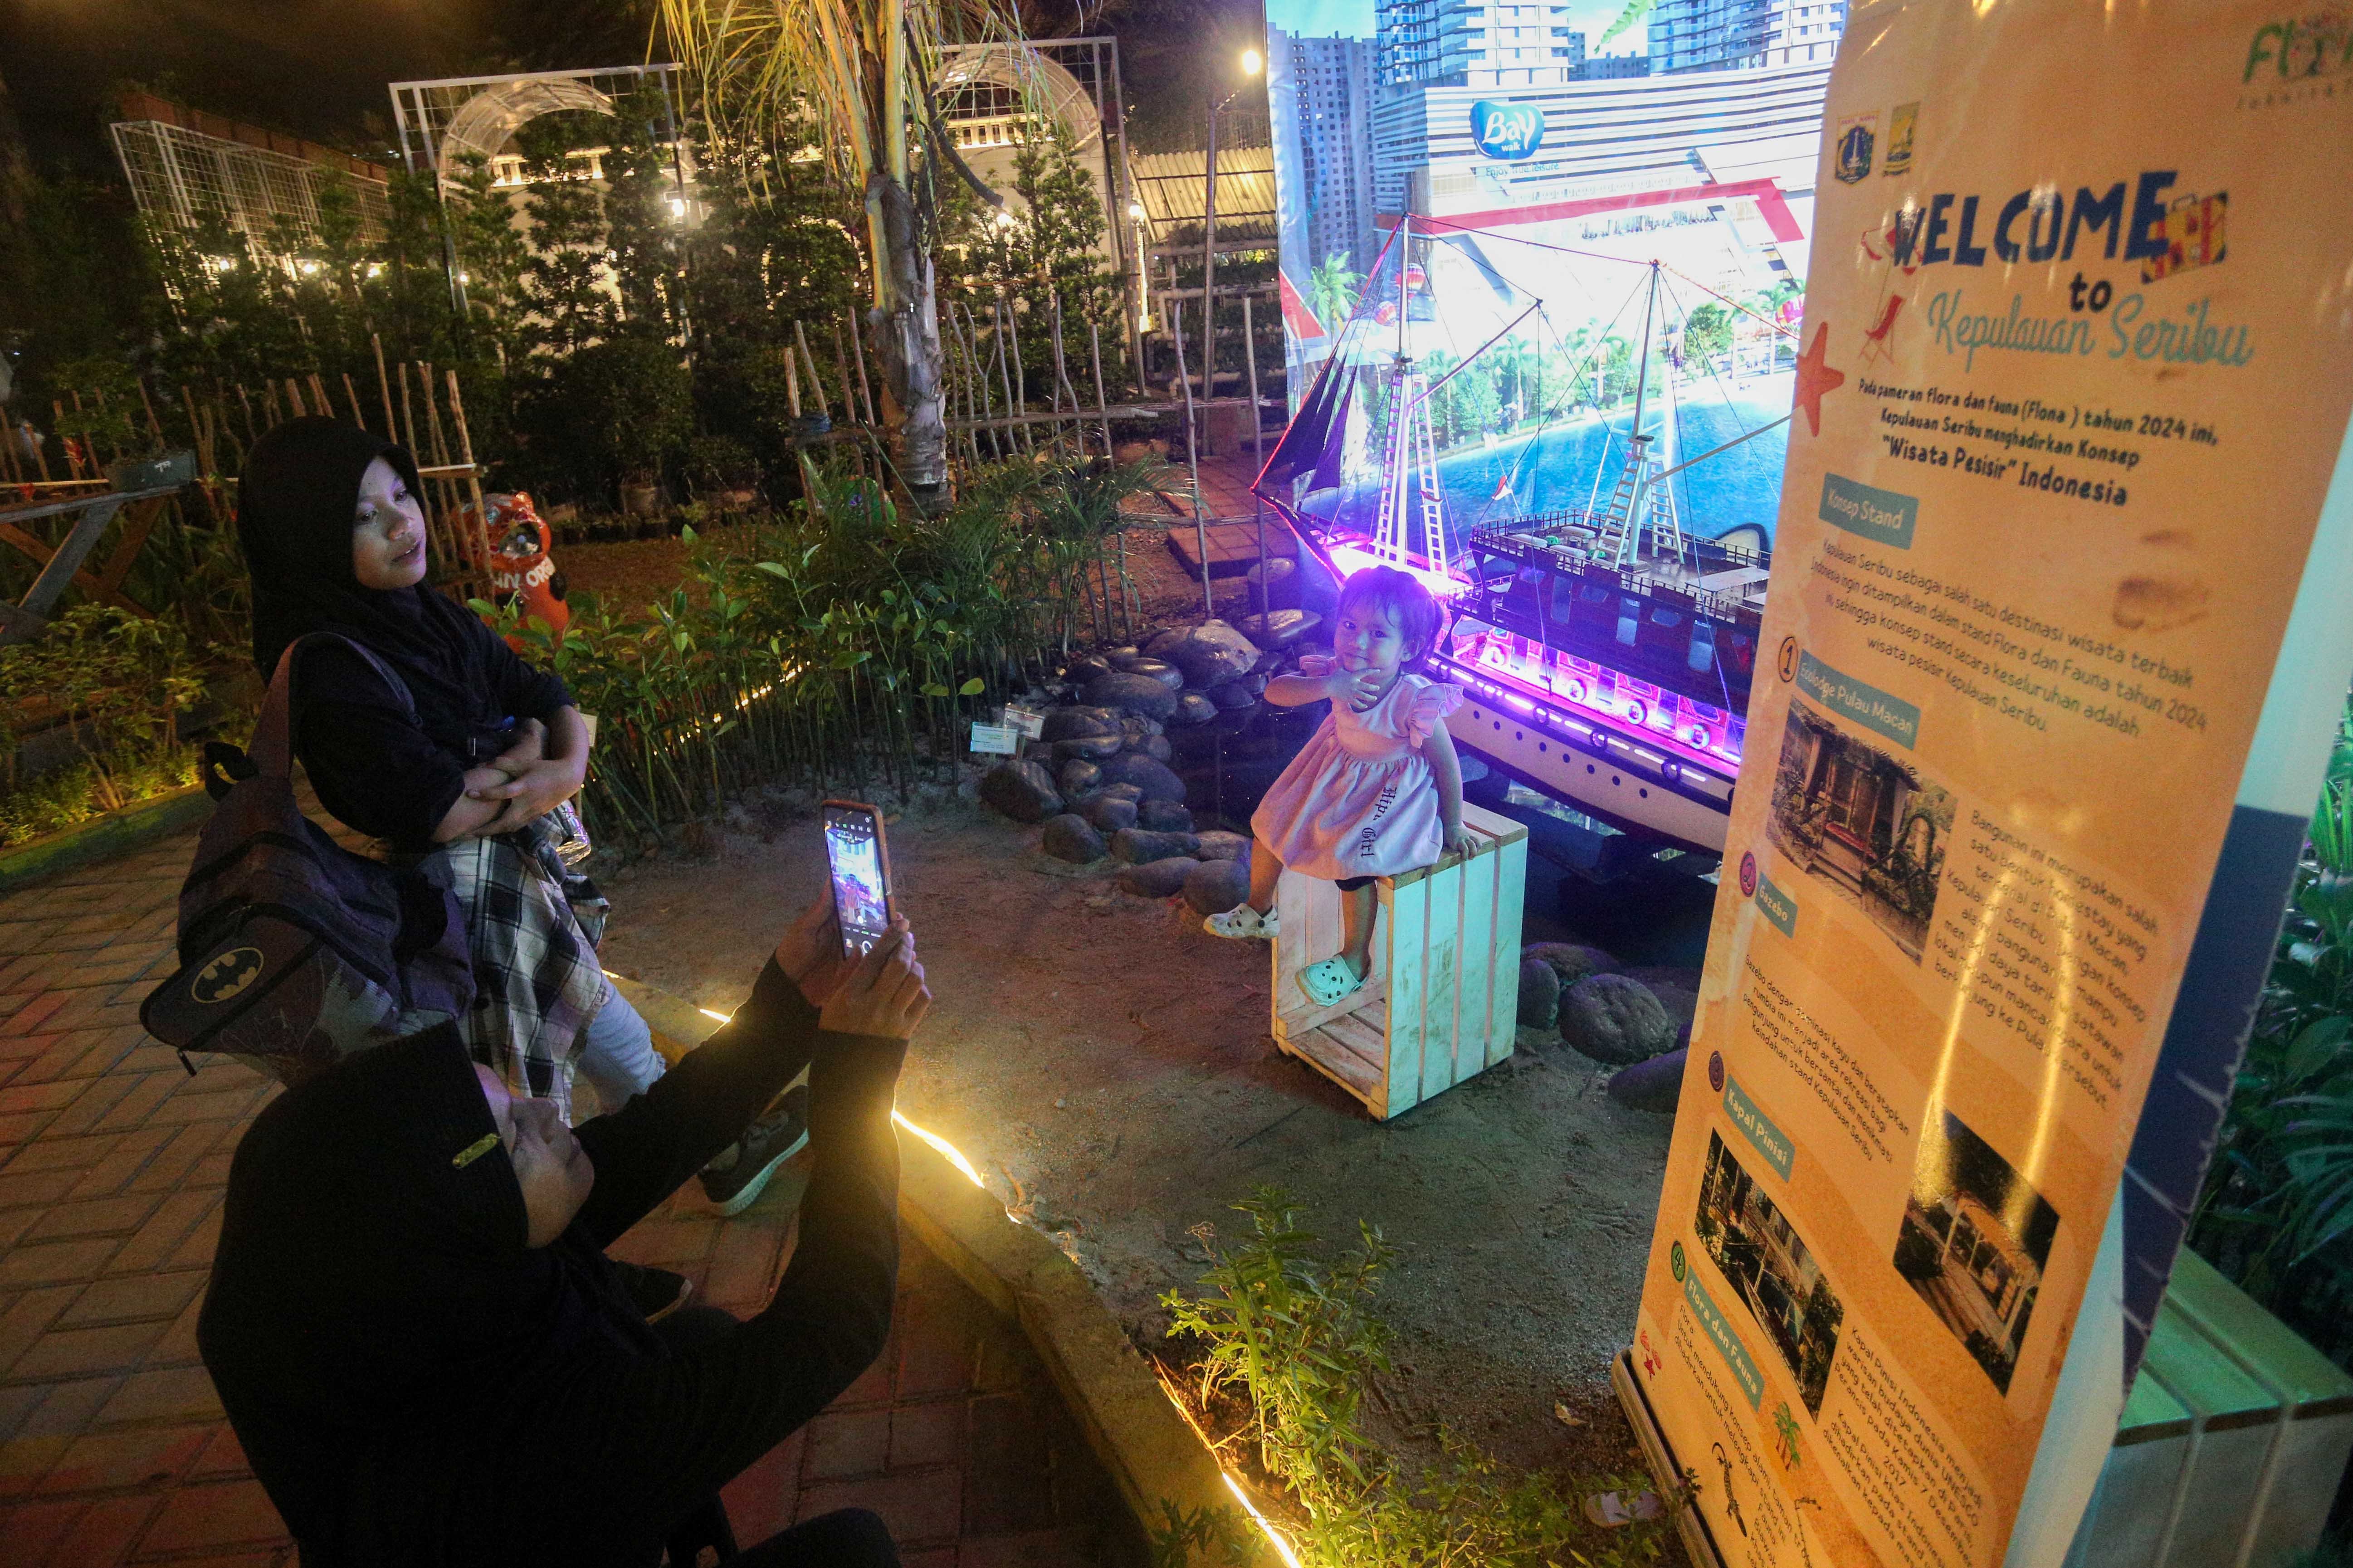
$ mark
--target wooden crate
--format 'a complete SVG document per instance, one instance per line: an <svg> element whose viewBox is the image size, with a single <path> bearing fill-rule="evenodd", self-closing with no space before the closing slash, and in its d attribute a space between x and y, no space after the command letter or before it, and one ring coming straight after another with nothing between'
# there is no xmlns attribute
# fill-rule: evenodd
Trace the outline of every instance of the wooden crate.
<svg viewBox="0 0 2353 1568"><path fill-rule="evenodd" d="M1472 852L1405 875L1377 879L1371 974L1365 986L1332 1007L1314 1007L1297 983L1300 970L1338 953L1344 937L1340 894L1333 883L1284 871L1276 892L1282 934L1274 944L1272 1034L1279 1047L1331 1078L1386 1121L1505 1058L1514 1050L1527 829L1511 819L1466 805L1463 822L1476 844Z"/></svg>

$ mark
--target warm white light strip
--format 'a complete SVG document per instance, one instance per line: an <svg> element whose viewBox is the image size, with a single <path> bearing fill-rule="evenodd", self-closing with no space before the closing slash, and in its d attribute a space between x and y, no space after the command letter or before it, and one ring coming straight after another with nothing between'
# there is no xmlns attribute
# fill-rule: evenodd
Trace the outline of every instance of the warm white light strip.
<svg viewBox="0 0 2353 1568"><path fill-rule="evenodd" d="M1231 1474L1221 1469L1220 1476L1239 1503L1275 1547L1287 1568L1300 1568L1299 1561L1285 1537L1261 1511L1250 1500L1240 1484Z"/></svg>

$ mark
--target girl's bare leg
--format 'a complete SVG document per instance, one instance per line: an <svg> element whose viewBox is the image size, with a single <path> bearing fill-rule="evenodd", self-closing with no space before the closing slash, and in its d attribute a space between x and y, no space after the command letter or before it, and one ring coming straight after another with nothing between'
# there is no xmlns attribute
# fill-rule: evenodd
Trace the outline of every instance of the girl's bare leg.
<svg viewBox="0 0 2353 1568"><path fill-rule="evenodd" d="M1272 908L1278 880L1283 868L1282 863L1262 838L1254 836L1250 855L1250 879L1248 904L1262 917Z"/></svg>
<svg viewBox="0 0 2353 1568"><path fill-rule="evenodd" d="M1377 909L1377 893L1370 885L1342 893L1345 934L1342 957L1359 980L1369 973L1369 953Z"/></svg>

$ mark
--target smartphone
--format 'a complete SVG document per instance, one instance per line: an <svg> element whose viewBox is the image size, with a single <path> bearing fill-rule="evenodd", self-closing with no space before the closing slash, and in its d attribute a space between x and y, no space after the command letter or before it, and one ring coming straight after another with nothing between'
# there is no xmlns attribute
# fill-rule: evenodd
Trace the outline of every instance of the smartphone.
<svg viewBox="0 0 2353 1568"><path fill-rule="evenodd" d="M867 952L886 934L890 918L891 898L887 853L881 814L871 804L829 799L822 804L824 833L836 916L846 959L855 960Z"/></svg>

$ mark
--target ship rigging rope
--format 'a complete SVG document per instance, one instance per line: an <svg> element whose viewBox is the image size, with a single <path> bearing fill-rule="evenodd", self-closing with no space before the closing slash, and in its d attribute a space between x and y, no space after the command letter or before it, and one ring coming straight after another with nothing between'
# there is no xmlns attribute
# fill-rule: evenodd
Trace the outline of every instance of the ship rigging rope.
<svg viewBox="0 0 2353 1568"><path fill-rule="evenodd" d="M1442 225L1451 233L1481 236L1509 244L1523 245L1563 254L1631 266L1659 266L1744 315L1747 315L1780 336L1795 340L1798 332L1662 261L1649 262L1539 240L1501 230L1463 226L1443 218L1424 218L1423 222ZM1392 238L1399 230L1392 229ZM1434 239L1444 236L1431 235Z"/></svg>
<svg viewBox="0 0 2353 1568"><path fill-rule="evenodd" d="M1578 379L1596 356L1606 351L1612 331L1622 319L1643 285L1637 283L1599 333L1594 335L1583 359L1573 366L1551 405L1540 411L1538 431L1522 442L1507 468L1511 492L1516 497L1519 473L1535 447L1538 438L1552 426L1556 412L1577 390ZM1546 332L1567 352L1567 341L1553 323L1540 299L1535 309ZM1484 522L1501 498L1492 494L1467 525L1474 528ZM1597 404L1596 417L1602 426L1606 459L1609 430L1606 416Z"/></svg>

